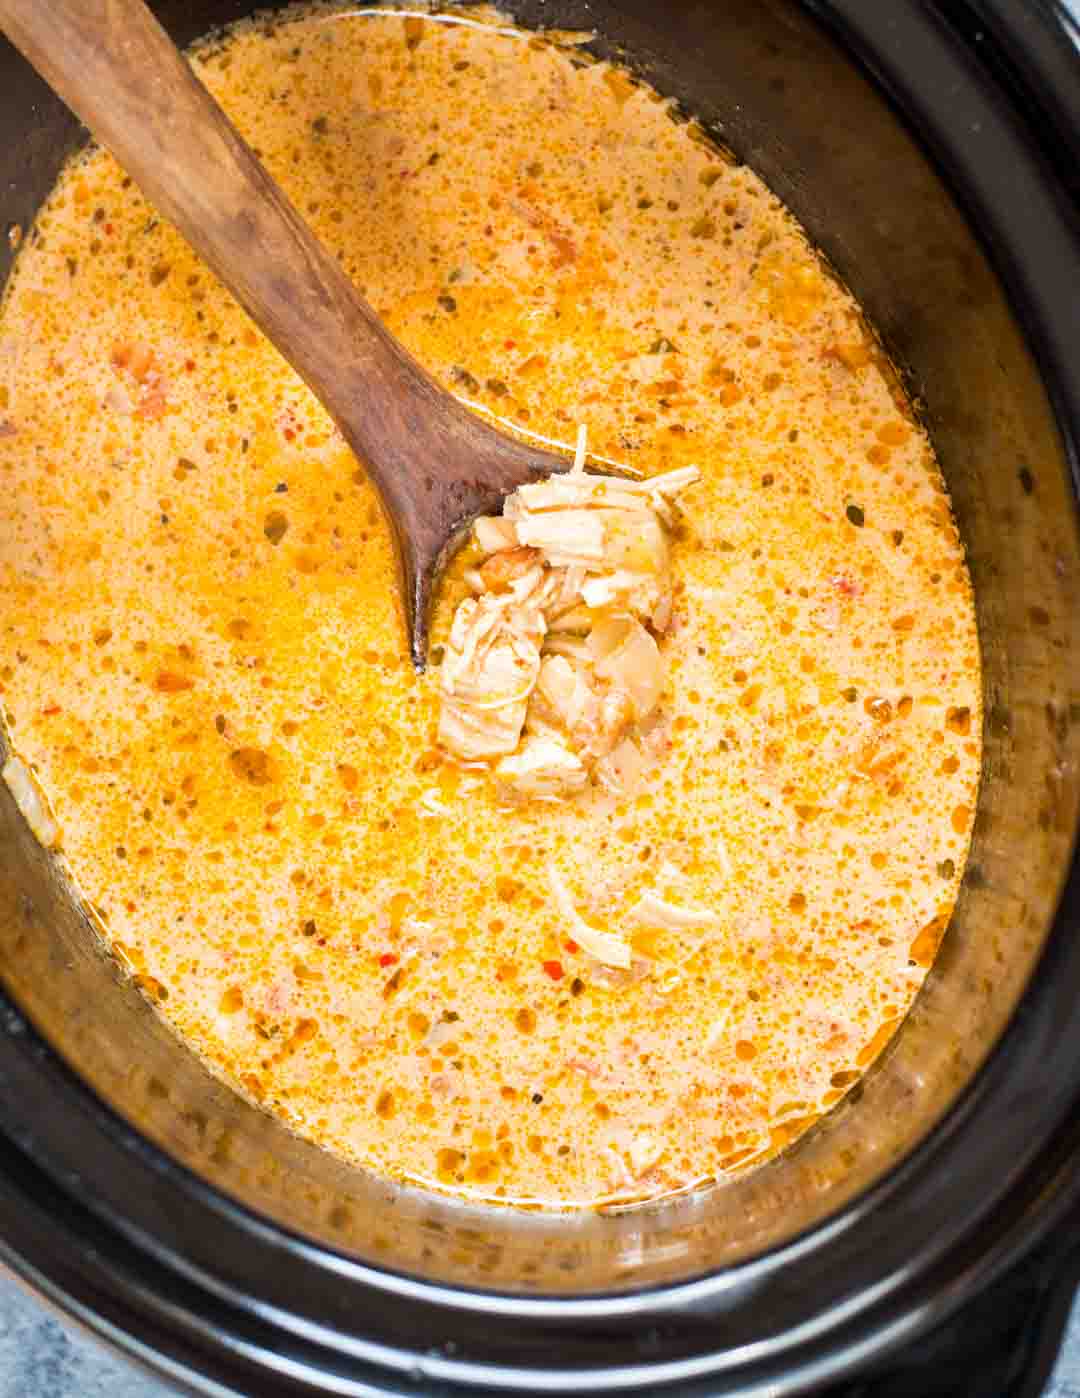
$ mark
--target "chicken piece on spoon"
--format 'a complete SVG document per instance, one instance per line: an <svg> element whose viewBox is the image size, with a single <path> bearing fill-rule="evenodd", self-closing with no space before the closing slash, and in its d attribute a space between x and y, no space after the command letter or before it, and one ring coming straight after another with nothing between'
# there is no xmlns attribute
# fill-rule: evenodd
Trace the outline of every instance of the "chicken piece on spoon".
<svg viewBox="0 0 1080 1398"><path fill-rule="evenodd" d="M670 528L674 498L699 479L693 467L641 481L584 473L585 434L582 428L571 473L519 488L508 499L501 519L483 517L474 524L473 541L489 557L467 576L477 595L464 600L456 611L440 673L441 703L439 742L462 761L495 760L494 774L503 793L525 799L560 799L581 792L592 775L612 791L628 791L638 782L646 764L634 736L655 714L663 688L664 666L656 636L666 630L671 618Z"/></svg>

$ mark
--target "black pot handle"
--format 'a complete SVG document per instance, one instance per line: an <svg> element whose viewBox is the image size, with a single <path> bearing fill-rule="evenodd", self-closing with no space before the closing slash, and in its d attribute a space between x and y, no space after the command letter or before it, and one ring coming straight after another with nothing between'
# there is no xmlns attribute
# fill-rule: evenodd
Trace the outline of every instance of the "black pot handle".
<svg viewBox="0 0 1080 1398"><path fill-rule="evenodd" d="M891 1361L851 1383L828 1390L827 1398L960 1398L1042 1398L1060 1349L1062 1338L1080 1283L1080 1219L1074 1219L1075 1228L1066 1228L1047 1244L1043 1244L966 1304L955 1316L892 1357Z"/></svg>
<svg viewBox="0 0 1080 1398"><path fill-rule="evenodd" d="M1015 112L1028 113L1030 133L1075 203L1080 204L1080 11L1070 8L1070 0L932 0L944 23L958 34L970 50L991 73L996 84L1011 95Z"/></svg>

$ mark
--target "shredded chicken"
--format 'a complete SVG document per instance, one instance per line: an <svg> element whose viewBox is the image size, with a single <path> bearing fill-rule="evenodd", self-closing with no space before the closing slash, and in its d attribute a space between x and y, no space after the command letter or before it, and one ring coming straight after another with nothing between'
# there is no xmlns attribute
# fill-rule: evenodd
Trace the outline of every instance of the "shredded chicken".
<svg viewBox="0 0 1080 1398"><path fill-rule="evenodd" d="M598 703L597 697L581 670L563 656L549 654L542 659L535 696L549 708L556 722L562 724L571 735L579 725L585 722Z"/></svg>
<svg viewBox="0 0 1080 1398"><path fill-rule="evenodd" d="M727 1007L722 1014L711 1023L707 1032L704 1047L706 1052L712 1052L725 1040L732 1011Z"/></svg>
<svg viewBox="0 0 1080 1398"><path fill-rule="evenodd" d="M604 965L627 969L631 966L632 956L630 944L617 935L599 930L593 927L579 914L569 889L558 870L552 865L549 869L549 878L556 906L568 925L568 933L588 954Z"/></svg>
<svg viewBox="0 0 1080 1398"><path fill-rule="evenodd" d="M548 874L555 906L566 925L566 932L585 952L603 965L625 971L634 963L650 963L651 957L635 951L626 937L597 929L585 920L578 911L569 887L556 867L550 864ZM628 914L631 920L649 927L661 927L673 932L704 931L718 927L721 921L718 915L708 910L675 905L650 892L645 892ZM703 944L699 938L690 955Z"/></svg>
<svg viewBox="0 0 1080 1398"><path fill-rule="evenodd" d="M647 761L639 746L630 738L625 738L606 756L597 763L595 772L598 783L614 793L632 795L640 790L647 766Z"/></svg>
<svg viewBox="0 0 1080 1398"><path fill-rule="evenodd" d="M540 671L540 643L543 633L542 615L533 620L526 609L527 593L515 610L494 598L466 599L458 608L441 666L442 701L439 730L439 742L466 761L498 757L513 752L519 743L529 702ZM519 588L527 579L516 580Z"/></svg>
<svg viewBox="0 0 1080 1398"><path fill-rule="evenodd" d="M585 473L585 429L580 429L572 470L519 488L507 499L503 516L477 519L472 538L483 560L465 575L473 594L457 608L441 668L440 745L464 762L492 762L499 787L508 797L554 800L574 796L592 780L618 795L636 791L650 759L649 745L635 743L655 717L664 685L664 666L657 640L669 627L672 611L669 538L673 500L700 478L696 468L682 468L645 481Z"/></svg>
<svg viewBox="0 0 1080 1398"><path fill-rule="evenodd" d="M503 757L495 768L496 778L514 794L525 798L555 800L570 795L584 787L588 779L588 773L579 756L555 738L544 736L528 736L514 754Z"/></svg>
<svg viewBox="0 0 1080 1398"><path fill-rule="evenodd" d="M609 681L614 692L626 695L630 702L632 715L635 720L642 721L650 716L658 703L663 682L663 667L656 641L639 622L628 616L615 614L595 623L588 639L594 673L599 679Z"/></svg>
<svg viewBox="0 0 1080 1398"><path fill-rule="evenodd" d="M720 923L720 917L712 911L679 906L662 899L651 892L644 892L633 910L635 920L645 925L662 927L672 930L717 927Z"/></svg>

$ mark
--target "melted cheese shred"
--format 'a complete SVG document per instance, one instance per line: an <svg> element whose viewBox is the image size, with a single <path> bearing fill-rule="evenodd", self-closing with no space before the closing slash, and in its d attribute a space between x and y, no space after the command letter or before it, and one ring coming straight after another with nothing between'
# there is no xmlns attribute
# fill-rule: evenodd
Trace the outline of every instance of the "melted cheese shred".
<svg viewBox="0 0 1080 1398"><path fill-rule="evenodd" d="M68 165L21 251L0 321L0 694L21 757L51 796L69 861L119 957L191 1047L241 1091L317 1142L374 1170L480 1198L562 1205L659 1194L760 1161L793 1139L854 1084L905 1015L932 961L964 868L980 764L979 659L970 581L932 452L851 299L811 253L799 228L749 169L731 163L622 71L483 22L316 11L239 28L197 54L195 67L384 319L445 385L502 421L572 447L576 423L588 422L591 454L648 476L697 465L692 507L674 523L665 683L647 783L630 797L594 785L571 801L503 806L485 778L437 748L438 679L412 675L396 607L392 549L371 485L312 396L106 154L91 149ZM466 592L467 557L446 584L439 640ZM591 932L615 939L606 965L584 943Z"/></svg>

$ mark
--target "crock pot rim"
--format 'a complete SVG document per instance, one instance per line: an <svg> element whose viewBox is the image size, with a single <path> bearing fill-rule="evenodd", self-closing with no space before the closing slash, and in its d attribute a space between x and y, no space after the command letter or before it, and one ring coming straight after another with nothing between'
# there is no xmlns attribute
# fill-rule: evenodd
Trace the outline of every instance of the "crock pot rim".
<svg viewBox="0 0 1080 1398"><path fill-rule="evenodd" d="M502 1382L477 1387L477 1366L454 1359L454 1344L408 1352L354 1355L347 1374L336 1369L342 1355L275 1325L273 1316L229 1308L181 1278L161 1272L153 1258L116 1233L90 1209L62 1194L19 1149L0 1137L0 1201L8 1234L0 1240L0 1260L53 1307L149 1370L199 1394L249 1393L254 1373L265 1398L298 1393L339 1393L351 1398L390 1394L419 1398L433 1381L452 1386L442 1391L492 1395L526 1391L574 1394L586 1390L648 1393L680 1398L714 1398L718 1374L706 1367L700 1378L690 1379L688 1364L672 1370L672 1383L658 1383L656 1366L643 1362L634 1368L505 1372ZM740 1398L795 1394L853 1373L950 1317L969 1295L1001 1274L1051 1228L1075 1214L1080 1201L1080 1116L1075 1117L1069 1139L1060 1142L1001 1210L986 1222L973 1252L969 1246L958 1261L945 1257L931 1278L923 1278L912 1305L898 1308L883 1300L876 1324L858 1316L807 1353L773 1355L746 1378L734 1372ZM270 1386L266 1368L257 1357L276 1356L272 1366L292 1376L283 1387ZM30 1255L48 1260L42 1266L26 1261ZM499 1321L496 1296L489 1318Z"/></svg>

